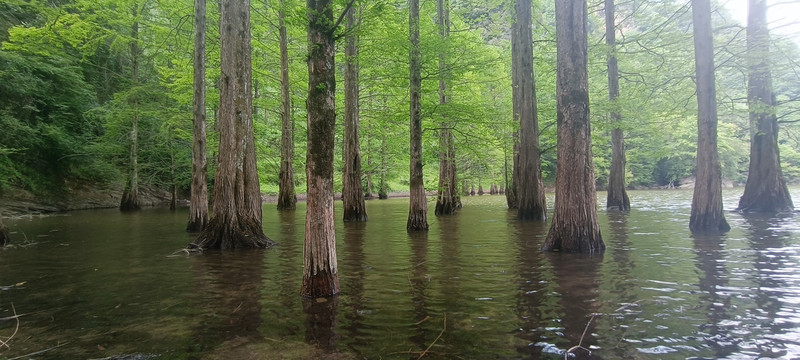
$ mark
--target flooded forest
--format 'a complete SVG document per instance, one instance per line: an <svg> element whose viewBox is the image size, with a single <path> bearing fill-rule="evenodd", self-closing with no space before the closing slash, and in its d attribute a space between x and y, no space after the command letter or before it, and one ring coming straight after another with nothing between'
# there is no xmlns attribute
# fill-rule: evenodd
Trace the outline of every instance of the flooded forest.
<svg viewBox="0 0 800 360"><path fill-rule="evenodd" d="M478 0L93 0L38 1L9 0L0 9L0 359L585 359L800 358L800 220L794 210L800 183L800 38L799 3L763 0L574 1Z"/></svg>

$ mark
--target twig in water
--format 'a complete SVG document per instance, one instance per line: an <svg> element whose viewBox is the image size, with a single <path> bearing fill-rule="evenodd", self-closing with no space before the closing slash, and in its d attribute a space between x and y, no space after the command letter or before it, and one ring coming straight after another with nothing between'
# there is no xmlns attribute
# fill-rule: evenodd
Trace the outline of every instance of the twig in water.
<svg viewBox="0 0 800 360"><path fill-rule="evenodd" d="M15 319L16 323L15 329L12 335L8 337L5 341L1 339L0 340L0 344L1 344L10 350L10 346L8 344L11 340L17 333L19 328L20 320L19 322L19 317L16 312L13 303L11 305L14 314L13 318Z"/></svg>
<svg viewBox="0 0 800 360"><path fill-rule="evenodd" d="M446 313L443 313L443 327L441 331L434 341L422 352L418 358L418 360L425 356L425 355L432 347L441 337L445 331L446 329Z"/></svg>
<svg viewBox="0 0 800 360"><path fill-rule="evenodd" d="M30 357L31 356L38 355L47 352L65 345L69 343L70 342L65 342L50 348L31 353L24 355L8 359L6 360L17 360Z"/></svg>
<svg viewBox="0 0 800 360"><path fill-rule="evenodd" d="M592 314L590 320L588 321L586 326L579 341L579 344L570 348L565 352L564 359L567 360L569 356L569 355L573 350L582 349L590 353L591 353L591 350L586 348L582 346L582 342L590 326L590 325L595 318L601 316L601 314L594 313L596 314Z"/></svg>

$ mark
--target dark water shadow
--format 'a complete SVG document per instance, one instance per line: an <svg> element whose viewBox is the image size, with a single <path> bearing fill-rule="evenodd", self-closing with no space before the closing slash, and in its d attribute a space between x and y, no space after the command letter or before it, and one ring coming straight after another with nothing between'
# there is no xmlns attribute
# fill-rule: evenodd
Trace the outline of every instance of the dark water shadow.
<svg viewBox="0 0 800 360"><path fill-rule="evenodd" d="M416 345L417 349L421 352L425 350L436 335L428 325L430 316L429 309L429 296L427 292L430 285L430 279L428 275L428 263L427 265L428 253L429 235L427 231L421 231L417 232L409 232L408 236L411 248L409 281L411 302L411 308L414 322L409 339L411 343Z"/></svg>
<svg viewBox="0 0 800 360"><path fill-rule="evenodd" d="M320 350L325 354L333 354L336 350L336 344L339 339L336 329L338 320L339 300L338 296L314 299L302 299L303 311L305 315L305 342L314 346Z"/></svg>
<svg viewBox="0 0 800 360"><path fill-rule="evenodd" d="M187 353L206 353L235 339L237 343L252 341L261 338L259 328L262 324L261 290L263 286L264 250L248 250L242 251L208 252L198 256L191 257L193 268L199 281L198 289L206 294L202 308L206 310L201 315L200 327L196 328L192 337L192 346ZM189 355L192 360L200 357Z"/></svg>
<svg viewBox="0 0 800 360"><path fill-rule="evenodd" d="M548 352L552 354L556 350L553 341L560 329L557 313L561 312L556 295L556 285L551 264L546 260L545 255L540 249L544 237L548 232L547 223L536 221L516 221L516 211L509 211L507 215L508 222L512 229L517 252L514 257L515 275L514 284L518 289L515 301L515 312L518 320L517 325L516 337L521 340L516 347L516 352L525 358L538 359Z"/></svg>
<svg viewBox="0 0 800 360"><path fill-rule="evenodd" d="M367 223L361 222L344 222L344 245L339 257L339 270L342 294L340 299L343 312L344 322L341 326L347 347L353 351L357 351L369 344L366 340L369 329L365 326L366 316L371 312L367 307L367 303L364 297L365 265L365 255L364 246Z"/></svg>
<svg viewBox="0 0 800 360"><path fill-rule="evenodd" d="M706 322L699 327L697 335L701 337L706 346L719 358L729 356L737 351L736 340L727 329L722 326L723 321L730 319L729 310L731 306L731 298L729 292L724 289L729 283L724 249L725 237L718 235L710 235L692 234L696 258L695 265L698 271L698 285L701 302L698 306L705 310Z"/></svg>

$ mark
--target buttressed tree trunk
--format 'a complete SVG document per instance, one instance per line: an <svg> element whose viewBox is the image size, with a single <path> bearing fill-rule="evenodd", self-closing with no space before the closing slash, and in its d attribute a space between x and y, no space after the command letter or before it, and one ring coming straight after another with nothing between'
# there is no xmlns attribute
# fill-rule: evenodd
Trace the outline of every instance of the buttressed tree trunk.
<svg viewBox="0 0 800 360"><path fill-rule="evenodd" d="M358 36L356 32L357 23L355 7L351 7L346 16L347 35L345 53L345 131L343 185L342 195L343 205L343 220L347 222L362 222L368 219L366 211L361 179L362 172L361 167L361 156L359 134L359 76L358 53Z"/></svg>
<svg viewBox="0 0 800 360"><path fill-rule="evenodd" d="M422 142L422 129L421 124L422 120L421 107L421 64L419 12L419 0L409 0L409 23L410 29L409 33L410 45L409 49L410 71L410 201L407 231L428 231L427 212L427 202L423 179Z"/></svg>
<svg viewBox="0 0 800 360"><path fill-rule="evenodd" d="M193 87L193 142L192 175L189 216L187 231L192 232L200 232L207 224L209 219L208 208L207 173L206 135L205 80L205 43L206 21L206 0L195 0L194 62Z"/></svg>
<svg viewBox="0 0 800 360"><path fill-rule="evenodd" d="M541 175L537 109L533 68L532 36L531 31L531 0L516 0L515 5L517 27L518 69L516 74L519 78L518 83L519 119L520 123L519 138L519 173L517 186L518 206L518 220L546 220L546 206L544 190Z"/></svg>
<svg viewBox="0 0 800 360"><path fill-rule="evenodd" d="M220 139L217 171L214 186L214 197L211 218L208 224L198 237L196 245L203 249L265 248L275 244L262 232L261 201L256 164L252 114L252 77L250 21L250 0L222 0L220 6L220 52L221 56L220 105L217 122Z"/></svg>
<svg viewBox="0 0 800 360"><path fill-rule="evenodd" d="M749 73L748 82L748 103L750 115L751 137L749 172L744 192L739 202L738 211L773 213L793 210L793 203L782 174L778 144L778 126L769 59L769 33L766 14L767 8L766 0L749 0L749 6L747 32L747 56Z"/></svg>
<svg viewBox="0 0 800 360"><path fill-rule="evenodd" d="M0 215L0 246L4 246L10 243L10 236L8 228L5 226L2 220L2 218Z"/></svg>
<svg viewBox="0 0 800 360"><path fill-rule="evenodd" d="M288 42L287 31L284 20L285 14L285 1L281 0L279 6L279 34L281 71L281 162L279 176L279 191L277 205L277 210L296 210L296 200L293 163L294 149L293 123L291 113L291 103L289 77Z"/></svg>
<svg viewBox="0 0 800 360"><path fill-rule="evenodd" d="M440 168L437 200L435 208L435 215L451 215L461 206L457 188L457 172L455 160L455 140L452 128L453 124L445 120L441 125L439 141L440 151ZM447 77L448 71L446 45L442 45L439 52L439 96L440 104L444 105L448 103L447 88ZM450 31L449 8L449 0L437 0L437 23L441 39L444 43L449 36Z"/></svg>
<svg viewBox="0 0 800 360"><path fill-rule="evenodd" d="M308 144L306 169L308 194L305 229L304 260L304 271L300 296L314 298L336 295L339 291L334 222L334 203L333 180L335 119L335 47L332 25L333 21L332 0L307 0L309 21L307 30L309 83L307 100Z"/></svg>
<svg viewBox="0 0 800 360"><path fill-rule="evenodd" d="M606 209L616 209L622 211L630 211L630 201L625 188L625 170L626 162L623 132L620 126L621 116L616 107L616 100L619 96L619 81L618 64L616 54L616 48L615 7L614 0L605 0L605 11L606 43L609 51L607 58L609 97L613 109L610 114L612 125L612 163L610 169Z"/></svg>
<svg viewBox="0 0 800 360"><path fill-rule="evenodd" d="M605 245L602 239L597 219L595 179L593 170L588 88L587 17L586 1L566 1L556 0L557 74L557 127L558 139L555 206L552 222L542 250L567 252L598 253L604 251Z"/></svg>
<svg viewBox="0 0 800 360"><path fill-rule="evenodd" d="M123 194L120 206L121 211L134 211L140 209L138 194L139 187L138 184L138 100L136 95L133 95L131 101L133 113L131 120L129 157L129 174ZM131 62L131 86L135 88L138 84L139 55L140 51L138 43L139 33L139 24L137 19L132 26L130 50ZM138 4L133 4L133 14L134 18L139 17Z"/></svg>
<svg viewBox="0 0 800 360"><path fill-rule="evenodd" d="M724 216L722 203L721 184L721 174L717 146L717 116L712 34L710 0L692 0L693 25L698 109L698 137L696 175L696 181L693 196L689 227L693 233L716 234L727 232L730 228Z"/></svg>

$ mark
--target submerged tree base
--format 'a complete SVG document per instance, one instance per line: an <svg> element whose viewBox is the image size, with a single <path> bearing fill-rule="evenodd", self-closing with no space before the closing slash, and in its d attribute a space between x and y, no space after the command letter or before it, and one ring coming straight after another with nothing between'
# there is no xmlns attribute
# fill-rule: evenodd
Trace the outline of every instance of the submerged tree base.
<svg viewBox="0 0 800 360"><path fill-rule="evenodd" d="M690 218L690 222L689 226L690 230L693 234L710 235L723 234L728 232L731 228L720 211L719 216L714 216L714 214L692 214Z"/></svg>
<svg viewBox="0 0 800 360"><path fill-rule="evenodd" d="M237 249L268 248L275 245L276 243L263 234L263 230L259 224L251 220L244 220L228 222L212 219L203 231L199 236L194 245L203 250L216 249L226 250Z"/></svg>
<svg viewBox="0 0 800 360"><path fill-rule="evenodd" d="M413 216L409 216L407 223L407 231L427 231L429 228L426 218L423 214L414 214Z"/></svg>
<svg viewBox="0 0 800 360"><path fill-rule="evenodd" d="M10 236L9 232L7 228L3 226L0 226L0 247L7 245L10 241Z"/></svg>
<svg viewBox="0 0 800 360"><path fill-rule="evenodd" d="M573 223L569 224L555 220L549 231L542 249L544 251L554 251L575 253L598 254L604 252L606 247L602 239L599 228L585 224L579 224Z"/></svg>
<svg viewBox="0 0 800 360"><path fill-rule="evenodd" d="M768 213L791 212L794 208L790 195L785 184L780 184L769 190L765 188L760 191L753 191L749 192L745 188L745 193L740 199L737 211L747 212Z"/></svg>
<svg viewBox="0 0 800 360"><path fill-rule="evenodd" d="M186 231L190 233L198 233L202 231L205 227L207 224L207 222L202 220L203 219L193 219L195 220L190 220L187 226Z"/></svg>
<svg viewBox="0 0 800 360"><path fill-rule="evenodd" d="M357 209L352 209L350 210L345 210L343 216L343 222L367 222L368 218L367 214Z"/></svg>
<svg viewBox="0 0 800 360"><path fill-rule="evenodd" d="M315 274L304 276L302 283L300 296L304 298L321 298L333 296L338 294L340 290L339 288L338 273L331 273L327 271L319 271Z"/></svg>

